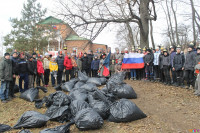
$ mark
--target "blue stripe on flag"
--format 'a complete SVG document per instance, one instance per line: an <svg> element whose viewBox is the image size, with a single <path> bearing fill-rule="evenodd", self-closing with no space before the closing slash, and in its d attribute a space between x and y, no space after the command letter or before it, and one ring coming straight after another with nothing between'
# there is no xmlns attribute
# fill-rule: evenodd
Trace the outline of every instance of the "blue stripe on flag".
<svg viewBox="0 0 200 133"><path fill-rule="evenodd" d="M128 64L139 63L144 63L143 58L124 58L123 61L124 64Z"/></svg>

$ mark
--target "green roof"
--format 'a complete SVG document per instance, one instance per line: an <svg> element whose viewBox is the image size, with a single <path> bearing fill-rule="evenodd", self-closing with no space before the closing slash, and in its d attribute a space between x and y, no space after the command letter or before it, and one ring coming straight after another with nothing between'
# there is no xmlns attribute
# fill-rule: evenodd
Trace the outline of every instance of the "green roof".
<svg viewBox="0 0 200 133"><path fill-rule="evenodd" d="M77 36L78 35L69 35L66 39L67 41L78 40L89 40L89 39Z"/></svg>
<svg viewBox="0 0 200 133"><path fill-rule="evenodd" d="M64 24L65 22L61 20L51 16L48 17L37 24Z"/></svg>

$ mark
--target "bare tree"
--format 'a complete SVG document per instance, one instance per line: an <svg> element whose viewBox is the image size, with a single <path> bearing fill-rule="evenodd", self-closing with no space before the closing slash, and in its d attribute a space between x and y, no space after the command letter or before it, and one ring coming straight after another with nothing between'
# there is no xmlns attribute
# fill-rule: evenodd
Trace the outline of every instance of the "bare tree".
<svg viewBox="0 0 200 133"><path fill-rule="evenodd" d="M56 14L61 16L76 30L82 31L85 35L85 33L90 33L90 37L93 41L103 29L110 23L137 23L140 29L140 43L141 47L149 47L149 38L148 40L149 32L149 20L155 20L157 19L157 15L155 9L155 5L154 0L83 0L85 1L71 0L65 1L59 0L59 2L61 9L61 10ZM152 8L152 13L150 13L151 6ZM122 8L123 10L120 9Z"/></svg>
<svg viewBox="0 0 200 133"><path fill-rule="evenodd" d="M195 22L195 10L193 0L190 0L191 4L192 14L192 21L193 35L193 41L196 45L196 35Z"/></svg>

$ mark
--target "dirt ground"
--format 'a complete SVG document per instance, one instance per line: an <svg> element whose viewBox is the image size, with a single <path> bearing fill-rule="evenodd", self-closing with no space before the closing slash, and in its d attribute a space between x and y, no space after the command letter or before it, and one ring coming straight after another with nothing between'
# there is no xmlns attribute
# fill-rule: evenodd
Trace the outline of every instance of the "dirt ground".
<svg viewBox="0 0 200 133"><path fill-rule="evenodd" d="M71 126L70 131L73 133L81 132L86 133L145 133L143 132L152 133L184 133L191 132L190 129L199 129L200 123L200 98L193 95L193 91L171 86L166 86L162 84L158 83L154 83L142 81L125 81L132 86L138 95L138 99L131 100L149 117L139 120L127 123L116 123L105 121L103 126L101 129L97 130L83 131L79 131L75 126ZM30 110L34 110L43 113L47 110L45 107L41 109L37 109L34 107L34 103L27 102L19 98L15 98L15 99L5 104L0 103L0 124L7 124L13 127L17 122L17 121L24 112ZM53 128L54 127L62 124L55 122L49 121L45 127L37 129L29 129L34 133L39 133L39 131L45 128L49 127ZM46 94L40 91L40 98L51 93L55 91L53 88L48 88L49 92ZM17 133L21 130L13 130L8 133ZM19 96L19 94L16 95Z"/></svg>

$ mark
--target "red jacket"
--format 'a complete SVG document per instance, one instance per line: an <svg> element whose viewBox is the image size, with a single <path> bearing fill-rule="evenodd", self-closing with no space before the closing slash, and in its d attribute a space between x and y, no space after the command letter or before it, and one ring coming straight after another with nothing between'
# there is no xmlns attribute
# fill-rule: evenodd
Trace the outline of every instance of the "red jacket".
<svg viewBox="0 0 200 133"><path fill-rule="evenodd" d="M42 61L37 60L37 72L40 74L44 74L44 70L43 66Z"/></svg>
<svg viewBox="0 0 200 133"><path fill-rule="evenodd" d="M70 57L70 60L66 54L64 61L64 65L66 68L66 70L72 70L73 65L72 67L72 61Z"/></svg>

